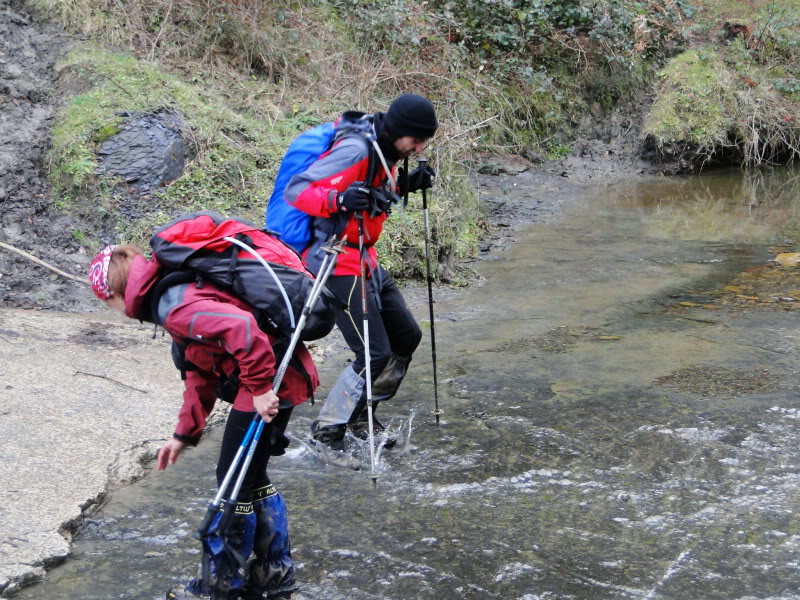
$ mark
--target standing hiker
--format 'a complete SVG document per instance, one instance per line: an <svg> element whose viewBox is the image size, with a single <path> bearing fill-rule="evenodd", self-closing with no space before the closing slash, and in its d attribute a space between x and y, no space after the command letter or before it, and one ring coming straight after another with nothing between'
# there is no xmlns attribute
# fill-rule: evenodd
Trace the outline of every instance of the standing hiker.
<svg viewBox="0 0 800 600"><path fill-rule="evenodd" d="M274 348L276 339L260 330L251 306L232 293L209 282L190 281L167 288L161 296L158 284L164 270L155 258L147 260L136 246L107 246L90 264L89 277L94 293L110 307L134 319L160 323L173 338L173 357L184 378L184 399L175 431L158 452L157 465L159 471L176 462L186 446L197 444L218 395L232 401L216 469L218 484L222 481L256 412L267 423L237 499L235 514L225 539L213 533L204 545L202 576L166 594L167 600L290 598L296 587L289 541L285 503L266 475L269 458L283 454L289 441L284 433L294 406L307 400L319 381L311 356L301 343L294 352L295 366L289 366L278 392L271 387L277 364ZM234 549L245 561L254 552L246 571L225 547Z"/></svg>
<svg viewBox="0 0 800 600"><path fill-rule="evenodd" d="M312 442L337 450L345 450L344 439L347 428L359 439L368 439L368 414L366 402L364 338L361 319L360 272L361 261L365 260L368 282L367 304L373 401L372 408L395 395L422 335L393 278L379 263L374 245L379 239L392 202L400 195L431 187L435 172L429 167L420 167L396 177L398 161L421 151L438 127L434 107L428 99L405 93L392 102L387 112L370 114L346 111L337 122L332 146L303 171L290 178L283 197L286 204L311 216L310 241L302 254L310 270L316 272L324 255L320 249L332 235L345 238L346 246L327 285L347 306L337 313L336 322L355 357L354 362L344 370L326 399L317 419L312 424ZM363 258L359 252L359 218L363 220L365 252ZM375 419L375 432L380 434L386 429ZM385 445L394 445L394 438L385 438Z"/></svg>

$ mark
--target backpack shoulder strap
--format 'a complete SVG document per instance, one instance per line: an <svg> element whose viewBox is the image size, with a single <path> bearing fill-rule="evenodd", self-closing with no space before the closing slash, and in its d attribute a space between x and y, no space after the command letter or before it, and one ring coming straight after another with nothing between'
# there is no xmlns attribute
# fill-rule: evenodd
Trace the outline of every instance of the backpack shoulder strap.
<svg viewBox="0 0 800 600"><path fill-rule="evenodd" d="M356 135L363 140L366 145L368 160L366 183L370 186L375 177L377 168L377 162L373 146L373 142L375 138L371 119L364 118L362 113L345 113L345 115L352 114L354 115L361 114L363 117L356 120L349 120L342 124L336 127L336 131ZM335 137L331 145L335 142Z"/></svg>
<svg viewBox="0 0 800 600"><path fill-rule="evenodd" d="M152 291L150 297L150 304L154 324L163 326L162 318L159 313L159 305L162 298L168 292L170 288L180 285L190 283L197 283L199 287L202 287L202 279L197 272L187 271L174 271L170 272L158 281Z"/></svg>

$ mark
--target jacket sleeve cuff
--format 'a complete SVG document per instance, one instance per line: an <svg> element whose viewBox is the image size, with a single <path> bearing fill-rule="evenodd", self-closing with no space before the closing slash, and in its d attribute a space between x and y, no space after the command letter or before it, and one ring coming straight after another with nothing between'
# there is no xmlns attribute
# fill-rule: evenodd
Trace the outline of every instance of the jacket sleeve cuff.
<svg viewBox="0 0 800 600"><path fill-rule="evenodd" d="M255 387L250 386L246 386L250 392L253 397L262 395L268 392L273 390L272 382L267 384Z"/></svg>
<svg viewBox="0 0 800 600"><path fill-rule="evenodd" d="M172 437L177 440L192 446L197 446L201 436L194 437L181 434L175 432Z"/></svg>
<svg viewBox="0 0 800 600"><path fill-rule="evenodd" d="M337 190L333 189L328 192L327 203L326 209L330 213L334 213L338 211L337 198L339 193Z"/></svg>

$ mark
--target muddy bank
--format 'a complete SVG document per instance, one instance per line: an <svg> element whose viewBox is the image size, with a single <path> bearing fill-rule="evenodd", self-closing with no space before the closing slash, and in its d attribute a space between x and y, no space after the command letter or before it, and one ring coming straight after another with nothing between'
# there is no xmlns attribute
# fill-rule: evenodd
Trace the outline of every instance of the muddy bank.
<svg viewBox="0 0 800 600"><path fill-rule="evenodd" d="M35 21L18 0L0 0L0 240L33 254L67 272L83 275L86 259L73 235L81 227L79 218L66 215L56 209L58 202L46 180L44 161L55 113L60 105L55 64L73 45L73 39L52 26ZM86 304L80 288L55 274L51 274L3 250L0 254L0 307L75 309Z"/></svg>

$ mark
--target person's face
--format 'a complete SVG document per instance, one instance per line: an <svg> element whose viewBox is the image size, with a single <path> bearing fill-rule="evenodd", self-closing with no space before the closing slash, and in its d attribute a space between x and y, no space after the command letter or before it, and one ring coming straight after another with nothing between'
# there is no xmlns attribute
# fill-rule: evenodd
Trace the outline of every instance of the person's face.
<svg viewBox="0 0 800 600"><path fill-rule="evenodd" d="M125 302L123 297L115 295L113 295L109 298L104 300L107 306L125 315Z"/></svg>
<svg viewBox="0 0 800 600"><path fill-rule="evenodd" d="M397 139L393 143L401 158L406 158L415 153L420 154L423 150L428 140L410 136L404 136Z"/></svg>

